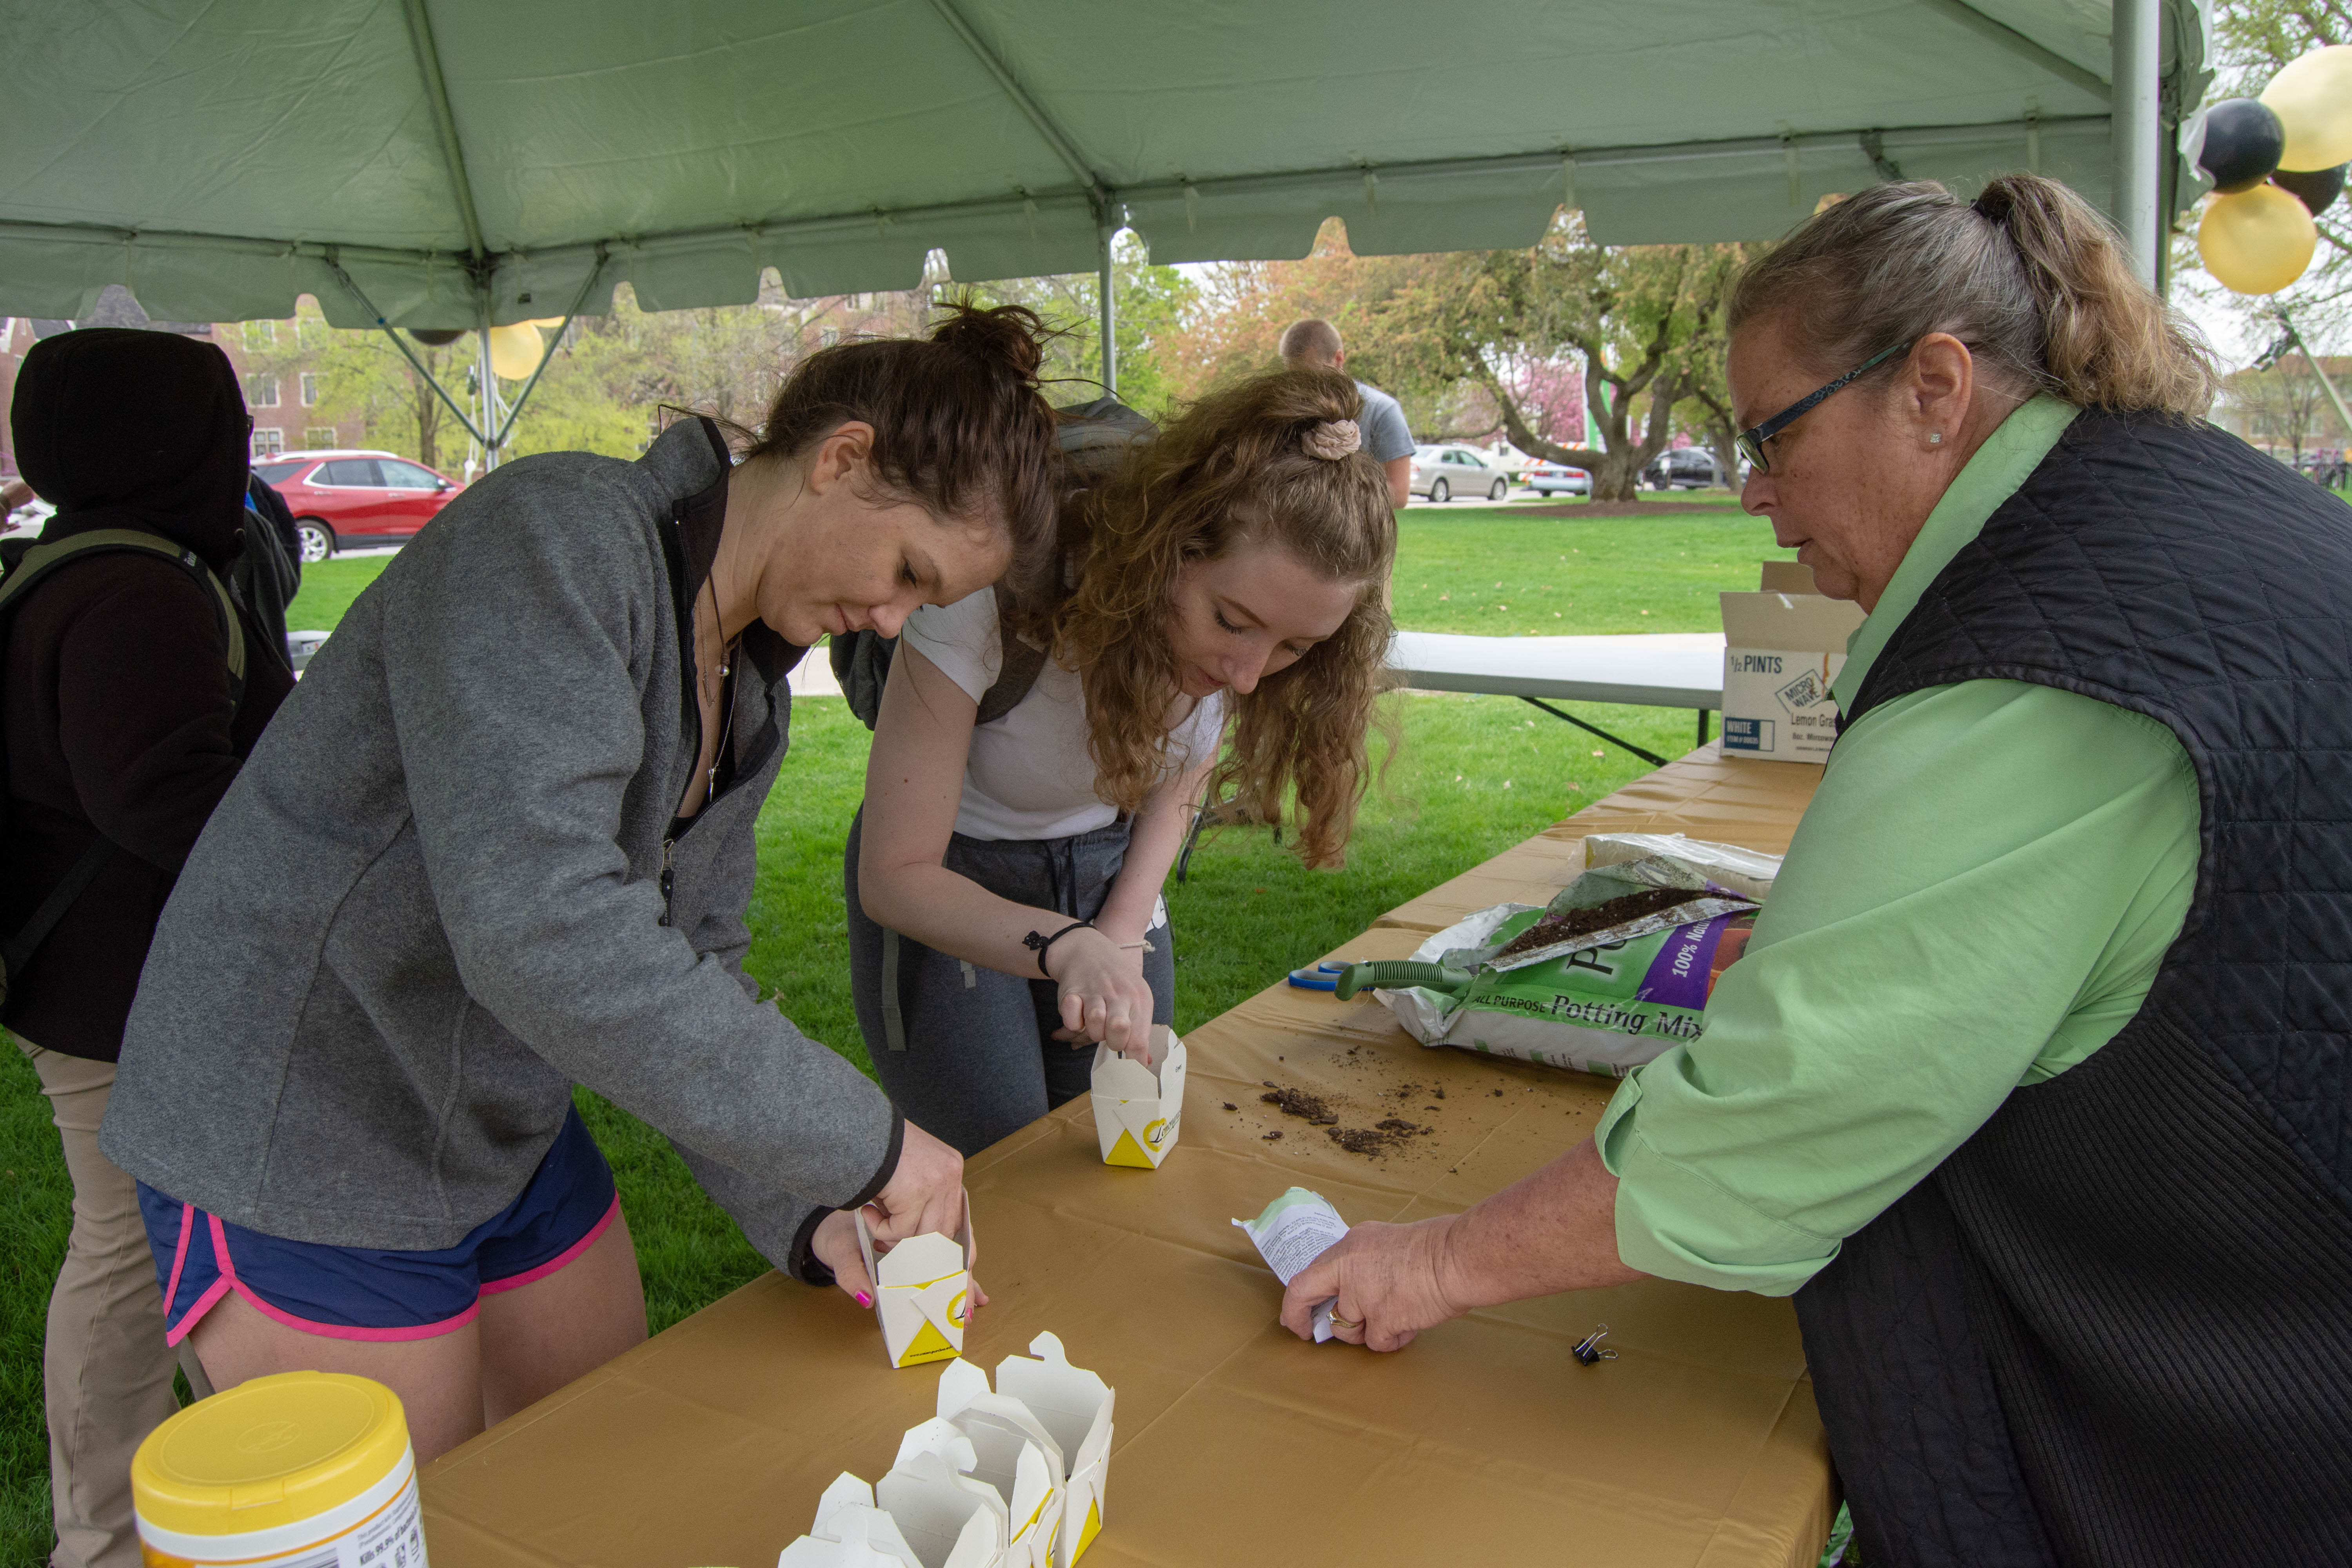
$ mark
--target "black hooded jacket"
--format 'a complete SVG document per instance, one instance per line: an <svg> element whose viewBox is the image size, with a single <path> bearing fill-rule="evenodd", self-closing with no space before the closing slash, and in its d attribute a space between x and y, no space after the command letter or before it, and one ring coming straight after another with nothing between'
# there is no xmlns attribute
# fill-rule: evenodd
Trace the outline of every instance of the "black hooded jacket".
<svg viewBox="0 0 2352 1568"><path fill-rule="evenodd" d="M156 921L199 832L293 682L282 649L249 613L246 616L247 687L235 716L216 604L192 573L162 557L112 552L66 563L32 590L8 621L0 662L0 755L5 755L5 842L0 844L0 931L15 932L100 835L117 849L19 973L10 974L3 1022L22 1040L71 1056L113 1060ZM140 529L181 542L226 579L243 551L249 423L233 366L215 345L160 331L89 328L41 341L22 363L11 413L16 451L26 483L58 509L42 531L44 542L105 527Z"/></svg>

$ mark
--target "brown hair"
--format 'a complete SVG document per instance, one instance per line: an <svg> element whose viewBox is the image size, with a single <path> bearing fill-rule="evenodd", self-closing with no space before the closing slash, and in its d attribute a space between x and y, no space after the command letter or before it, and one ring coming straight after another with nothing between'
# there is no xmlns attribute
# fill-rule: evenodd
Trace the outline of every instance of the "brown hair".
<svg viewBox="0 0 2352 1568"><path fill-rule="evenodd" d="M1342 340L1337 329L1328 321L1307 317L1293 323L1280 335L1277 345L1278 356L1293 364L1304 361L1311 365L1331 366L1335 364L1343 349Z"/></svg>
<svg viewBox="0 0 2352 1568"><path fill-rule="evenodd" d="M745 461L770 457L797 458L847 421L863 421L876 431L869 458L878 482L945 519L989 522L988 508L1001 507L1020 563L1048 549L1055 523L1055 431L1053 413L1037 390L1044 342L1050 334L1034 313L1018 305L982 309L954 302L927 339L872 339L846 342L819 351L797 364L775 395L761 434L741 452Z"/></svg>
<svg viewBox="0 0 2352 1568"><path fill-rule="evenodd" d="M1167 714L1181 690L1167 624L1180 573L1188 563L1216 559L1245 542L1276 540L1334 580L1357 584L1356 603L1338 631L1245 695L1226 693L1233 745L1214 773L1216 795L1230 791L1270 818L1294 789L1298 820L1296 850L1308 866L1339 865L1370 773L1365 740L1391 628L1381 589L1394 556L1397 531L1382 467L1360 448L1334 460L1308 456L1304 439L1322 423L1358 418L1362 399L1351 379L1331 369L1296 368L1260 376L1202 398L1097 488L1075 494L1063 510L1062 546L1072 584L1055 601L1033 595L1013 616L1014 628L1045 646L1083 681L1099 798L1133 812L1171 770Z"/></svg>
<svg viewBox="0 0 2352 1568"><path fill-rule="evenodd" d="M2080 406L2201 418L2218 386L2210 354L2200 338L2132 270L2116 234L2103 216L2062 183L2024 174L1990 180L1972 205L1937 182L1882 183L1819 211L1740 274L1732 288L1730 330L1768 312L1783 318L1800 352L1827 374L1848 368L1887 348L1942 331L1965 342L1993 385L2021 399L2043 391Z"/></svg>

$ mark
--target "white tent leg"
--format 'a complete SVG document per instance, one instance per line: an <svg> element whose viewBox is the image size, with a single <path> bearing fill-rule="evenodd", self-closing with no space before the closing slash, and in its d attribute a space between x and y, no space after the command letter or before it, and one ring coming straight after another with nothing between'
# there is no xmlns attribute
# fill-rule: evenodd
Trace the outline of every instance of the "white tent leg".
<svg viewBox="0 0 2352 1568"><path fill-rule="evenodd" d="M1114 251L1116 229L1108 226L1102 229L1098 284L1101 382L1107 393L1116 395L1118 388L1116 352L1116 322Z"/></svg>
<svg viewBox="0 0 2352 1568"><path fill-rule="evenodd" d="M2112 212L2136 274L2153 287L2162 228L2158 221L2161 13L2159 0L2113 0L2111 23L2113 191Z"/></svg>
<svg viewBox="0 0 2352 1568"><path fill-rule="evenodd" d="M478 382L481 400L479 427L484 433L483 469L486 473L497 468L499 449L494 443L499 431L495 372L492 365L488 327L485 325L478 329Z"/></svg>

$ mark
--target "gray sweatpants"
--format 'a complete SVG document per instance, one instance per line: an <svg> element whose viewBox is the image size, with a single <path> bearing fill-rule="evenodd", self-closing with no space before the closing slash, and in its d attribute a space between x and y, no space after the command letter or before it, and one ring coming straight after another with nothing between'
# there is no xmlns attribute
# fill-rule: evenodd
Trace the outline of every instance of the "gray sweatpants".
<svg viewBox="0 0 2352 1568"><path fill-rule="evenodd" d="M1048 980L1008 974L969 963L879 927L865 914L857 893L862 812L846 839L845 870L853 991L862 1034L883 1085L900 1110L917 1125L971 1156L1087 1089L1094 1048L1076 1049L1050 1037L1059 1026L1056 986ZM952 835L943 865L1003 898L1077 919L1097 917L1123 863L1130 828L1124 821L1087 834L1043 841L987 841ZM1153 930L1142 973L1154 995L1153 1021L1173 1023L1173 955L1168 929Z"/></svg>

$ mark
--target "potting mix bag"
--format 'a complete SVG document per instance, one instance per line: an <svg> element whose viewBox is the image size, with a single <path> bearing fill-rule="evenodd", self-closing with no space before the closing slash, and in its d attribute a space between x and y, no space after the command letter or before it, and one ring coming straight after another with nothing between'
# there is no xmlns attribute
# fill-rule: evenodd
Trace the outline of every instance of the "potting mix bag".
<svg viewBox="0 0 2352 1568"><path fill-rule="evenodd" d="M1407 966L1366 965L1381 996L1412 1035L1428 1046L1450 1046L1615 1078L1698 1035L1713 982L1741 952L1779 864L1777 857L1678 837L1623 835L1588 839L1588 869L1545 907L1507 903L1480 911L1427 939Z"/></svg>

